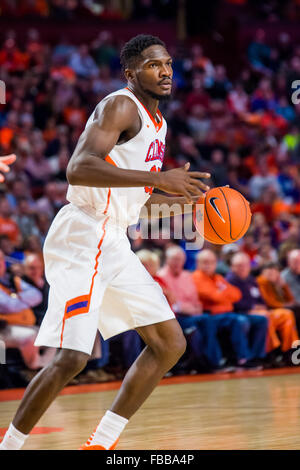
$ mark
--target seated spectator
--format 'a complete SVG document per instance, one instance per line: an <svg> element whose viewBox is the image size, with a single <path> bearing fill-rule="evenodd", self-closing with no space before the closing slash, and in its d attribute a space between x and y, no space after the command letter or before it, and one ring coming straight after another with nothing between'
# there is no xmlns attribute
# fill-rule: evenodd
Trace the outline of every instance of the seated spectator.
<svg viewBox="0 0 300 470"><path fill-rule="evenodd" d="M63 184L56 181L51 181L45 185L44 190L44 195L37 200L37 210L40 212L44 212L48 214L52 219L60 209L66 202L65 195L65 191L63 187Z"/></svg>
<svg viewBox="0 0 300 470"><path fill-rule="evenodd" d="M36 324L40 325L48 306L49 285L46 280L44 274L44 266L40 258L37 254L30 254L25 258L24 265L24 273L23 280L34 287L39 290L42 296L41 302L33 307L32 309L36 318Z"/></svg>
<svg viewBox="0 0 300 470"><path fill-rule="evenodd" d="M249 182L250 194L251 198L255 201L259 200L264 192L271 186L278 195L280 194L280 187L276 176L269 173L269 170L266 161L262 161L259 165L257 174L251 177Z"/></svg>
<svg viewBox="0 0 300 470"><path fill-rule="evenodd" d="M31 206L29 201L27 197L23 197L19 199L18 204L17 212L15 216L15 220L20 230L23 239L32 235L38 235L38 230L36 226L35 219L35 213Z"/></svg>
<svg viewBox="0 0 300 470"><path fill-rule="evenodd" d="M0 235L4 234L8 236L12 243L16 246L20 245L21 240L21 236L19 228L16 222L13 220L12 215L13 211L9 204L9 203L4 195L0 195Z"/></svg>
<svg viewBox="0 0 300 470"><path fill-rule="evenodd" d="M160 266L160 260L158 255L154 252L146 249L143 249L136 252L136 254L146 269L156 282L158 282L162 289L165 296L168 301L170 306L176 303L176 299L171 290L167 288L167 284L163 278L157 274Z"/></svg>
<svg viewBox="0 0 300 470"><path fill-rule="evenodd" d="M191 345L195 355L199 360L203 353L214 369L220 369L225 364L225 360L222 356L222 351L219 344L215 324L210 316L202 313L202 304L199 300L197 290L191 273L183 269L186 259L185 251L179 247L175 246L166 249L166 263L158 272L158 276L163 279L168 289L172 294L175 301L172 306L173 310L176 314L177 319L185 333L191 328L197 327L197 345L195 339Z"/></svg>
<svg viewBox="0 0 300 470"><path fill-rule="evenodd" d="M89 78L94 77L98 75L98 68L93 58L89 53L89 49L87 45L83 44L76 51L71 54L69 62L69 66L73 69L78 77Z"/></svg>
<svg viewBox="0 0 300 470"><path fill-rule="evenodd" d="M256 279L262 296L266 304L270 308L290 308L294 306L295 302L293 295L288 285L280 275L279 267L277 263L272 262L262 266L261 273Z"/></svg>
<svg viewBox="0 0 300 470"><path fill-rule="evenodd" d="M244 315L234 313L234 304L240 300L242 295L240 290L236 287L228 282L222 275L216 274L217 260L216 256L213 251L206 249L199 253L197 259L197 268L193 275L199 297L203 304L204 311L209 312L214 320L217 330L221 331L225 330L229 331L233 350L236 356L236 360L238 365L246 368L259 367L257 360L265 357L265 344L267 328L267 321L255 316L250 319Z"/></svg>
<svg viewBox="0 0 300 470"><path fill-rule="evenodd" d="M269 46L265 44L265 40L266 32L260 27L256 32L254 37L248 48L248 59L254 70L265 73L269 74L270 72L267 66L270 58L271 50Z"/></svg>
<svg viewBox="0 0 300 470"><path fill-rule="evenodd" d="M294 297L296 305L300 305L300 249L293 249L288 253L287 257L288 267L282 271L281 276L283 280L287 283Z"/></svg>
<svg viewBox="0 0 300 470"><path fill-rule="evenodd" d="M7 235L3 234L4 235L0 235L0 250L4 253L7 269L12 264L18 262L22 262L24 259L24 255L23 251L15 249L14 245L11 241L9 237Z"/></svg>
<svg viewBox="0 0 300 470"><path fill-rule="evenodd" d="M34 342L38 331L35 326L35 317L32 308L41 302L42 296L38 289L30 285L18 277L10 274L6 269L4 254L0 250L0 320L4 320L5 325L0 331L0 339L5 342L6 348L17 348L20 352L24 362L27 367L32 370L44 367L53 357L55 353L55 349L51 348L44 348L42 356L40 353L40 348L34 346Z"/></svg>
<svg viewBox="0 0 300 470"><path fill-rule="evenodd" d="M226 276L229 282L239 288L242 293L242 298L234 304L235 310L240 313L249 314L250 319L254 313L256 317L260 315L267 318L269 322L266 350L268 353L273 352L272 356L280 363L281 358L280 351L280 347L282 352L287 353L292 347L294 341L298 339L298 335L296 327L294 315L291 310L284 308L269 309L262 296L257 281L250 275L251 269L250 260L249 256L244 253L238 253L233 256L232 261L231 272Z"/></svg>

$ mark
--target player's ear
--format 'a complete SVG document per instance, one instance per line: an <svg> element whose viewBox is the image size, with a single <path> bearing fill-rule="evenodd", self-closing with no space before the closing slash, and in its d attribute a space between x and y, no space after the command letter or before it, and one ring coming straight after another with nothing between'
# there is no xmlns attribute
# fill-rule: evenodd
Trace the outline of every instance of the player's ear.
<svg viewBox="0 0 300 470"><path fill-rule="evenodd" d="M132 70L127 68L126 70L125 68L124 74L127 81L132 80L133 80L134 76L134 74Z"/></svg>

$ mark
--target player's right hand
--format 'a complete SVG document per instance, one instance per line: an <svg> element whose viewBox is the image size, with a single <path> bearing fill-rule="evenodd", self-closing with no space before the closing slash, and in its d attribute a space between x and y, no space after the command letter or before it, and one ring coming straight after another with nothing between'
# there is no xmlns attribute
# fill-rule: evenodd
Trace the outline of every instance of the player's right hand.
<svg viewBox="0 0 300 470"><path fill-rule="evenodd" d="M187 202L191 203L195 200L195 196L199 196L210 189L207 185L200 180L200 178L207 179L211 177L210 173L206 173L194 171L189 172L190 163L186 163L183 167L170 170L163 172L157 173L157 182L155 186L159 189L167 193L175 194L179 194L185 197Z"/></svg>
<svg viewBox="0 0 300 470"><path fill-rule="evenodd" d="M6 156L0 157L0 172L1 172L6 173L10 171L9 165L15 162L16 158L16 156L15 154L11 154ZM5 180L4 176L0 173L0 182L2 182Z"/></svg>

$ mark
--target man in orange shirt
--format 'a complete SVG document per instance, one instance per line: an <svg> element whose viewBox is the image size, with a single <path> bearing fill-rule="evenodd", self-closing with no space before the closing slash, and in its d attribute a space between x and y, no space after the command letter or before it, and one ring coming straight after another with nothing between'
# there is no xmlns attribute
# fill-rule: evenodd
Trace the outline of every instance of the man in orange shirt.
<svg viewBox="0 0 300 470"><path fill-rule="evenodd" d="M265 345L267 330L267 319L257 316L249 318L245 315L241 315L234 313L234 303L239 301L241 297L241 293L239 289L228 282L223 276L216 274L217 260L216 256L213 251L207 249L200 252L197 257L197 269L193 274L193 278L196 285L199 297L203 305L203 310L210 313L216 324L217 330L221 331L225 330L229 331L232 345L237 361L238 365L247 368L259 368L258 361L265 356ZM250 333L252 341L249 341Z"/></svg>

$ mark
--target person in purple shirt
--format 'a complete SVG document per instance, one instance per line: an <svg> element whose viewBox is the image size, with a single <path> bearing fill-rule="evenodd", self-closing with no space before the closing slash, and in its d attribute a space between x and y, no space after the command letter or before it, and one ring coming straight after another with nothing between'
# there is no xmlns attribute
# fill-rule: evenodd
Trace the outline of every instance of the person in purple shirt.
<svg viewBox="0 0 300 470"><path fill-rule="evenodd" d="M242 293L242 297L238 302L234 303L234 309L237 314L248 314L254 309L265 305L260 293L256 280L250 274L250 266L248 254L238 252L233 256L231 264L231 271L227 274L226 278L229 283L239 288ZM266 357L266 341L268 330L268 319L262 315L252 314L248 316L250 332L249 337L252 338L252 350L255 351L255 359L262 359Z"/></svg>

